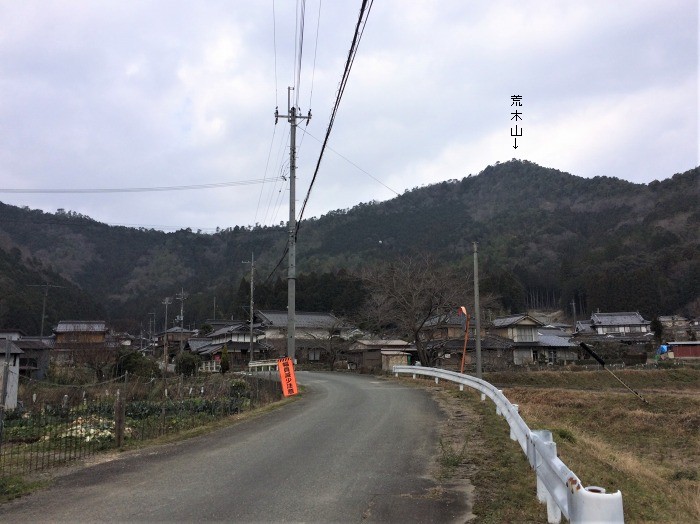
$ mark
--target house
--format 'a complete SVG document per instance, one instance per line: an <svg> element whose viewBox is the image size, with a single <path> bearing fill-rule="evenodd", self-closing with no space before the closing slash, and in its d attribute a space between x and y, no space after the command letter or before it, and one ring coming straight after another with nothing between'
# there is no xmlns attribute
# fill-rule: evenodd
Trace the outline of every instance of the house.
<svg viewBox="0 0 700 524"><path fill-rule="evenodd" d="M248 363L251 359L250 351L251 347L250 324L242 322L229 322L203 337L193 337L188 340L188 350L202 358L200 370L207 372L220 372L220 364L223 348L226 347L230 365L235 366L242 366ZM259 325L253 325L252 347L253 351L252 359L267 359L272 352L272 347L264 342L265 334Z"/></svg>
<svg viewBox="0 0 700 524"><path fill-rule="evenodd" d="M513 364L513 351L514 345L513 341L497 335L486 333L481 335L480 344L482 359L482 368L492 370L500 370L510 368ZM461 370L462 356L464 352L464 338L449 340L442 348L443 352L441 362L442 367L457 370ZM467 343L465 359L465 370L474 366L476 361L476 341L474 333L470 333Z"/></svg>
<svg viewBox="0 0 700 524"><path fill-rule="evenodd" d="M538 330L544 326L544 323L533 317L527 314L517 314L508 316L495 318L489 329L489 333L512 341L513 361L515 365L537 362L539 357L540 344Z"/></svg>
<svg viewBox="0 0 700 524"><path fill-rule="evenodd" d="M532 350L533 352L532 356L533 362L545 362L548 364L566 364L578 360L580 357L579 347L576 342L572 341L570 334L558 327L552 326L544 326L538 330L538 337L539 347Z"/></svg>
<svg viewBox="0 0 700 524"><path fill-rule="evenodd" d="M42 341L41 337L23 337L13 343L24 352L19 357L19 372L21 376L36 380L43 380L48 374L51 352L51 347Z"/></svg>
<svg viewBox="0 0 700 524"><path fill-rule="evenodd" d="M5 339L9 340L14 341L18 340L23 337L26 337L26 333L24 331L17 329L2 329L0 332L0 339Z"/></svg>
<svg viewBox="0 0 700 524"><path fill-rule="evenodd" d="M363 340L358 340L351 344L347 352L347 360L349 369L358 369L363 371L372 372L382 370L392 362L400 362L403 364L413 364L417 359L417 351L414 345L408 342L400 340L365 339Z"/></svg>
<svg viewBox="0 0 700 524"><path fill-rule="evenodd" d="M108 329L105 321L74 321L60 321L53 330L55 337L52 358L60 363L66 363L75 362L76 355L84 356L97 354L113 348L107 347L107 337Z"/></svg>
<svg viewBox="0 0 700 524"><path fill-rule="evenodd" d="M669 315L667 316L659 316L658 320L661 324L663 328L663 338L667 340L687 340L692 337L692 325L690 320L684 317L676 315Z"/></svg>
<svg viewBox="0 0 700 524"><path fill-rule="evenodd" d="M570 334L559 326L545 324L536 318L527 314L516 314L510 316L495 318L489 330L489 334L511 342L510 347L499 349L499 353L505 354L512 351L512 361L513 365L542 364L560 364L578 360L579 354L577 344L570 340Z"/></svg>
<svg viewBox="0 0 700 524"><path fill-rule="evenodd" d="M163 352L163 347L167 339L168 354L172 356L178 353L181 348L184 348L189 338L197 334L196 331L184 329L179 326L175 326L165 331L157 334L157 345L160 349L159 351L162 356Z"/></svg>
<svg viewBox="0 0 700 524"><path fill-rule="evenodd" d="M620 338L638 338L651 334L650 326L651 322L646 320L637 312L628 312L602 313L598 312L591 315L590 321L577 322L577 332L584 334L592 334L602 336L608 336Z"/></svg>
<svg viewBox="0 0 700 524"><path fill-rule="evenodd" d="M325 360L328 356L328 347L331 340L336 338L347 340L356 332L355 327L341 320L330 313L308 312L296 311L295 316L295 356L298 362L319 362ZM286 354L287 348L287 337L288 317L286 311L255 310L255 319L265 333L266 342L275 349L276 356L282 356Z"/></svg>
<svg viewBox="0 0 700 524"><path fill-rule="evenodd" d="M23 351L17 347L14 342L9 339L2 339L0 342L0 393L5 390L5 409L12 410L17 407L17 400L19 376L19 361ZM7 375L8 379L7 384L3 383L5 374L4 369L6 362L9 362L8 373Z"/></svg>

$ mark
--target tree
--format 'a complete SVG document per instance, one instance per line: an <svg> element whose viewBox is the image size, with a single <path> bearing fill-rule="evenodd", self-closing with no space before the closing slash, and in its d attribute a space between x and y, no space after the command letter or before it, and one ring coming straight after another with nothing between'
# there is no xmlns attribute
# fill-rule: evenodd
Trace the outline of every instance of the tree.
<svg viewBox="0 0 700 524"><path fill-rule="evenodd" d="M221 352L220 368L220 372L223 374L227 373L230 369L230 361L227 346L225 343Z"/></svg>
<svg viewBox="0 0 700 524"><path fill-rule="evenodd" d="M654 338L657 344L659 344L662 342L664 334L664 326L656 316L650 323L650 329L654 334Z"/></svg>
<svg viewBox="0 0 700 524"><path fill-rule="evenodd" d="M196 374L199 364L201 360L199 356L186 351L184 351L175 356L175 365L176 373L186 376L192 376Z"/></svg>
<svg viewBox="0 0 700 524"><path fill-rule="evenodd" d="M121 349L117 356L117 361L113 368L113 375L116 377L123 376L127 371L130 375L134 375L149 378L157 374L158 367L155 361L141 354L140 352L129 349Z"/></svg>
<svg viewBox="0 0 700 524"><path fill-rule="evenodd" d="M365 311L369 326L378 331L387 332L410 339L416 346L421 364L433 367L437 360L439 349L436 345L430 343L428 321L431 320L430 330L435 330L435 319L446 321L450 313L456 310L459 306L471 303L471 275L457 267L441 267L431 255L420 255L415 257L405 257L364 272L363 278L368 294Z"/></svg>

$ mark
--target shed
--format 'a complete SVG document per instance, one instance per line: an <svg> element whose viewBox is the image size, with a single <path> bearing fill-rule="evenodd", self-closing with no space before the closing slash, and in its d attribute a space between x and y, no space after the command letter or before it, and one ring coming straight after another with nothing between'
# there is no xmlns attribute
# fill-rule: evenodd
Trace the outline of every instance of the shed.
<svg viewBox="0 0 700 524"><path fill-rule="evenodd" d="M681 341L677 342L668 342L669 351L673 353L674 358L691 359L700 359L700 341Z"/></svg>
<svg viewBox="0 0 700 524"><path fill-rule="evenodd" d="M410 354L409 352L397 350L381 350L382 366L382 371L391 372L394 365L409 365Z"/></svg>

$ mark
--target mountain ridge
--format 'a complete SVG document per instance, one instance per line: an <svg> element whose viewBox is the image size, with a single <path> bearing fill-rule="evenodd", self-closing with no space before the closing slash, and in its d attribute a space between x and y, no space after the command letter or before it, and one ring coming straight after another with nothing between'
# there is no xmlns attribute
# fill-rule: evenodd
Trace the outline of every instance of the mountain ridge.
<svg viewBox="0 0 700 524"><path fill-rule="evenodd" d="M574 300L581 310L634 309L649 315L680 312L699 314L700 296L700 167L661 181L641 185L610 177L583 178L525 161L515 160L488 166L478 174L413 189L385 202L369 202L301 222L296 253L299 274L351 272L402 255L429 252L447 264L465 262L471 255L474 241L478 242L485 287L501 296L504 309L517 310L533 305L530 296L547 296L561 308ZM258 278L269 285L285 276L273 270L283 255L288 233L284 227L233 227L208 235L185 229L170 234L151 229L109 226L72 212L55 214L0 204L0 249L15 255L10 260L27 268L40 264L83 292L87 303L104 304L102 311L110 318L132 328L158 306L162 298L184 289L192 294L187 306L199 321L207 317L213 296L220 302L222 314L237 314L241 306L241 279L247 278L249 268L240 263L255 253ZM19 294L6 278L0 292ZM7 321L0 315L0 325L8 328Z"/></svg>

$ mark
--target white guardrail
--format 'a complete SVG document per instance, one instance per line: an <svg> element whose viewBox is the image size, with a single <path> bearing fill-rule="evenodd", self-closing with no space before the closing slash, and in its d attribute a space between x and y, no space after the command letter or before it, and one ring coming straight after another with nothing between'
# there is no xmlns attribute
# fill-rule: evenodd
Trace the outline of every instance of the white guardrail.
<svg viewBox="0 0 700 524"><path fill-rule="evenodd" d="M250 372L271 371L278 371L278 360L275 359L273 360L253 361L249 362L248 367Z"/></svg>
<svg viewBox="0 0 700 524"><path fill-rule="evenodd" d="M501 391L491 384L475 377L441 369L412 366L393 366L393 373L398 377L400 373L409 374L415 379L417 375L434 377L436 384L442 379L460 384L460 391L466 386L480 391L482 402L487 395L496 405L496 413L505 418L510 427L510 438L518 442L536 473L537 481L537 496L539 501L547 505L548 523L560 523L562 515L573 524L582 523L624 523L622 496L620 491L608 494L604 488L592 486L584 487L579 479L557 456L556 445L553 441L551 432L544 430L530 430L519 414L517 405L511 404Z"/></svg>

